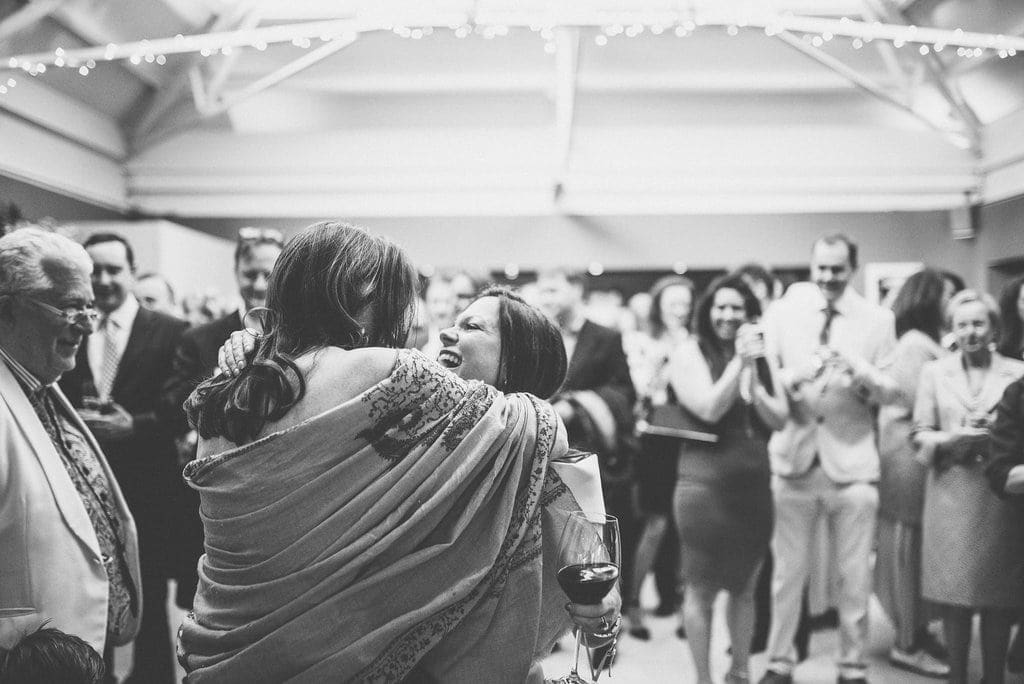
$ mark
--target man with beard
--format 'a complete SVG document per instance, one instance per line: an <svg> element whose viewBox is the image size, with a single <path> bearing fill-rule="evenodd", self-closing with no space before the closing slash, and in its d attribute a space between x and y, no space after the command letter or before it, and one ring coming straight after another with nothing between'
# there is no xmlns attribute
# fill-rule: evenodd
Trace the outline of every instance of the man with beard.
<svg viewBox="0 0 1024 684"><path fill-rule="evenodd" d="M166 606L170 561L167 542L171 531L171 492L180 479L176 470L176 452L173 439L171 407L165 403L162 389L170 371L173 353L186 324L179 319L141 307L133 294L135 263L132 247L124 237L109 232L91 235L83 244L93 263L92 287L100 317L97 330L78 350L76 367L61 378L60 385L100 444L119 483L138 526L142 585L146 606L135 645L135 659L129 682L169 684L174 680L173 658Z"/></svg>
<svg viewBox="0 0 1024 684"><path fill-rule="evenodd" d="M847 237L839 234L820 237L812 247L811 276L815 286L783 299L765 317L766 339L770 352L779 358L782 382L791 402L790 419L769 443L776 514L772 546L775 562L772 590L772 619L768 647L770 666L761 684L791 684L796 659L793 644L808 574L814 532L822 515L827 518L832 553L840 576L838 604L840 646L839 683L866 683L864 653L871 582L870 557L873 545L878 496L879 461L874 418L877 405L887 399L888 384L874 367L895 345L893 313L865 300L847 285L857 267L857 245Z"/></svg>

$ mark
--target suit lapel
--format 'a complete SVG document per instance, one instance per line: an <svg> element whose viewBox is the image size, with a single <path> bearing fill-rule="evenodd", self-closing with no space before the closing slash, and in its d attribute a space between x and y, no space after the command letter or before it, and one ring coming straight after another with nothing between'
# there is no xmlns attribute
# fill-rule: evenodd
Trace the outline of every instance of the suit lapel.
<svg viewBox="0 0 1024 684"><path fill-rule="evenodd" d="M974 399L969 387L967 375L962 365L961 354L954 354L949 359L946 365L944 376L946 390L956 396L959 403L964 406L969 406L973 403Z"/></svg>
<svg viewBox="0 0 1024 684"><path fill-rule="evenodd" d="M45 475L56 502L67 525L80 540L99 557L100 549L92 524L81 498L65 468L61 458L27 397L14 376L4 363L0 362L0 394L10 408L13 417L29 444ZM98 449L84 425L77 419L77 415L58 388L54 387L54 392L76 421L80 428L88 436L94 449Z"/></svg>
<svg viewBox="0 0 1024 684"><path fill-rule="evenodd" d="M112 387L111 394L119 394L130 377L129 369L138 368L145 350L148 337L154 321L149 311L140 307L134 320L124 352L119 362L116 376Z"/></svg>
<svg viewBox="0 0 1024 684"><path fill-rule="evenodd" d="M592 348L594 344L594 339L590 332L590 320L585 320L579 331L572 357L569 361L565 385L568 386L577 386L581 381L582 368L585 363L594 356Z"/></svg>

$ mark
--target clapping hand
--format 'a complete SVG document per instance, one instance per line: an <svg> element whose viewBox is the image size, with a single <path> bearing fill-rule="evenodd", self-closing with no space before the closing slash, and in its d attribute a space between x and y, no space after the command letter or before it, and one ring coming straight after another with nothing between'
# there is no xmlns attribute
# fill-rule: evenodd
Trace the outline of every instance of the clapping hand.
<svg viewBox="0 0 1024 684"><path fill-rule="evenodd" d="M759 324L751 323L747 323L740 326L737 332L735 347L737 355L742 359L744 365L752 365L757 358L763 358L766 354L766 348L763 329Z"/></svg>

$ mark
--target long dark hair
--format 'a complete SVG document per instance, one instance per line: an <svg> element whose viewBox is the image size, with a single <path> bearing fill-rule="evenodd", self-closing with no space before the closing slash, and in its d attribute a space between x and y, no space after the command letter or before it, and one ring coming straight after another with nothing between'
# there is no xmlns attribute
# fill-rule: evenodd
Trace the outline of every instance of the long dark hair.
<svg viewBox="0 0 1024 684"><path fill-rule="evenodd" d="M220 377L203 382L186 402L187 415L202 437L222 436L237 444L253 440L267 423L280 419L305 395L306 382L294 359L309 351L329 346L351 349L365 347L400 347L405 341L411 326L417 274L403 251L389 240L371 235L361 228L339 222L323 222L312 225L291 239L278 258L268 284L266 333L259 341L251 363L236 378Z"/></svg>
<svg viewBox="0 0 1024 684"><path fill-rule="evenodd" d="M505 392L528 392L545 399L554 394L563 383L567 368L567 358L561 332L540 310L530 305L519 295L507 288L495 286L483 290L476 298L495 297L499 300L499 329L501 337L499 380L499 389Z"/></svg>
<svg viewBox="0 0 1024 684"><path fill-rule="evenodd" d="M932 269L924 269L913 274L904 282L892 304L895 320L896 336L900 337L909 330L919 330L937 342L940 340L944 317L942 300L945 288L945 279L941 273Z"/></svg>
<svg viewBox="0 0 1024 684"><path fill-rule="evenodd" d="M684 328L689 329L693 316L692 301L695 297L695 286L691 280L682 276L671 275L663 277L656 281L649 291L651 298L651 307L648 317L651 333L654 338L660 338L666 331L666 326L661 313L661 301L664 293L669 287L678 286L688 289L691 296L691 309L690 314L684 324Z"/></svg>
<svg viewBox="0 0 1024 684"><path fill-rule="evenodd" d="M1021 289L1024 288L1024 275L1012 280L1002 289L999 299L999 303L1002 325L1001 339L998 348L999 353L1009 357L1020 359L1022 350L1024 350L1024 324L1018 311L1017 303L1020 296Z"/></svg>
<svg viewBox="0 0 1024 684"><path fill-rule="evenodd" d="M710 317L716 293L723 289L732 289L739 293L743 301L747 319L752 321L760 317L761 313L760 303L741 275L735 272L718 277L709 285L697 304L695 318L695 330L699 346L713 367L722 364L732 357L734 351L731 346L727 347L718 337L714 331Z"/></svg>

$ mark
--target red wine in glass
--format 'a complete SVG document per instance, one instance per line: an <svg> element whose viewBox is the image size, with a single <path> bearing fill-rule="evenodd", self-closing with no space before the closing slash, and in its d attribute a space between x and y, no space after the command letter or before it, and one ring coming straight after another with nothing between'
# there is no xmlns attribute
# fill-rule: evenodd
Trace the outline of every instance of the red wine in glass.
<svg viewBox="0 0 1024 684"><path fill-rule="evenodd" d="M558 552L560 567L557 573L558 582L565 593L574 603L590 605L600 604L612 589L620 574L620 542L618 522L615 517L601 513L574 511L566 519L561 533ZM577 671L581 642L578 628L575 632L575 657L570 673L558 680L558 684L587 684Z"/></svg>
<svg viewBox="0 0 1024 684"><path fill-rule="evenodd" d="M586 604L599 604L608 593L619 576L619 567L611 562L597 562L569 565L558 570L557 579L565 594L575 603Z"/></svg>

